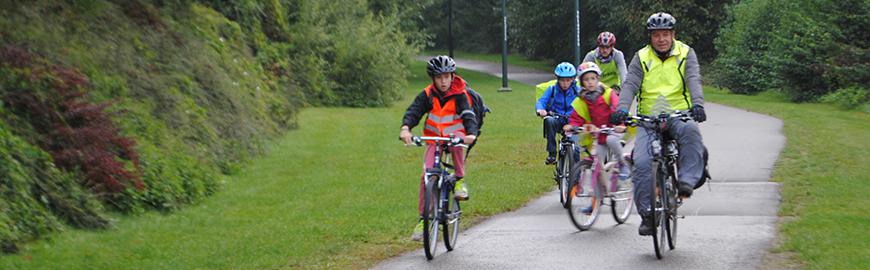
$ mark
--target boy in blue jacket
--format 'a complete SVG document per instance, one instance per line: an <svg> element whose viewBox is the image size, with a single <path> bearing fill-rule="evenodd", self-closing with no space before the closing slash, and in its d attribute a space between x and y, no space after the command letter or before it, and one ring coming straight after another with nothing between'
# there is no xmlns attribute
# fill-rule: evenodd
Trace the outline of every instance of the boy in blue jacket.
<svg viewBox="0 0 870 270"><path fill-rule="evenodd" d="M548 155L546 159L546 164L553 164L556 160L556 141L555 134L565 125L569 122L569 117L573 109L571 105L579 91L575 81L577 73L575 68L572 64L565 62L561 62L556 68L554 72L558 82L549 87L538 100L536 104L536 111L538 116L544 118L544 130L547 140L547 149Z"/></svg>

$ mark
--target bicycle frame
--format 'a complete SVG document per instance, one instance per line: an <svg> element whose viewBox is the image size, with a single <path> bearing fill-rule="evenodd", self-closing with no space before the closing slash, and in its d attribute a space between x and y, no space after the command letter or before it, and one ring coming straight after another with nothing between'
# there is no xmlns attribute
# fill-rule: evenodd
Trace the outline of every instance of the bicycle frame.
<svg viewBox="0 0 870 270"><path fill-rule="evenodd" d="M422 141L433 141L435 145L433 163L424 173L424 208L421 218L424 223L424 249L426 257L430 260L434 257L437 247L437 242L439 226L444 235L444 243L448 251L453 250L458 234L459 222L462 210L459 206L459 201L454 199L453 207L450 207L451 192L457 180L450 172L453 167L450 163L450 155L442 156L451 152L449 147L454 146L468 147L460 143L460 139L451 135L449 138L437 137L414 137L413 141L418 146L423 146ZM437 197L430 196L437 192Z"/></svg>
<svg viewBox="0 0 870 270"><path fill-rule="evenodd" d="M603 160L599 160L597 153L594 153L585 146L583 146L583 152L587 153L587 157L585 157L583 162L588 162L592 168L592 175L591 179L601 182L607 180L602 178L605 165L613 160L619 160L621 153L612 153L612 150L608 149L607 159ZM612 174L610 178L610 189L605 191L605 197L613 197L613 192L616 192L617 184L618 174ZM594 139L603 134L613 134L613 128L601 128L600 130L592 133ZM592 183L589 184L594 188L598 188L598 185L591 185Z"/></svg>
<svg viewBox="0 0 870 270"><path fill-rule="evenodd" d="M661 259L664 253L665 237L670 249L675 249L677 226L677 211L683 200L677 194L678 168L679 152L676 140L667 135L669 121L687 121L692 118L685 112L677 111L671 114L662 114L657 117L641 116L633 116L631 124L635 126L641 126L649 130L650 140L650 148L653 164L653 193L651 199L651 205L653 209L654 227L657 233L653 233L653 239L656 256Z"/></svg>
<svg viewBox="0 0 870 270"><path fill-rule="evenodd" d="M575 144L570 134L566 134L561 128L557 131L561 136L557 148L557 161L554 170L554 179L557 183L560 195L560 203L567 208L566 199L568 195L568 187L571 177L571 169L574 165L574 150ZM567 120L568 116L559 114L554 112L548 112L549 115L544 117L545 119L550 118L560 119L564 118Z"/></svg>

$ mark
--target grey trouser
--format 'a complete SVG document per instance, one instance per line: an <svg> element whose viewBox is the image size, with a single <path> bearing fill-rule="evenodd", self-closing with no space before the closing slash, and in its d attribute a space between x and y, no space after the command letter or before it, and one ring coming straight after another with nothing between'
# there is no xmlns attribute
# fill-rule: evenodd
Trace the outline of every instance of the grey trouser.
<svg viewBox="0 0 870 270"><path fill-rule="evenodd" d="M704 148L700 131L697 124L693 121L685 122L674 119L669 122L667 131L671 137L677 140L679 151L678 171L679 181L694 186L698 183L703 173L704 167L703 154ZM638 128L633 153L633 160L634 164L632 177L635 191L634 199L639 214L643 216L651 215L650 199L654 194L652 182L652 152L650 142L652 138L650 134L654 131L643 128ZM665 147L663 140L661 147Z"/></svg>
<svg viewBox="0 0 870 270"><path fill-rule="evenodd" d="M606 140L606 144L604 145L598 144L597 140L593 142L597 158L602 161L606 160L608 154L612 151L616 157L618 162L623 162L623 149L621 141L625 134L619 133L615 133L613 134L608 134Z"/></svg>

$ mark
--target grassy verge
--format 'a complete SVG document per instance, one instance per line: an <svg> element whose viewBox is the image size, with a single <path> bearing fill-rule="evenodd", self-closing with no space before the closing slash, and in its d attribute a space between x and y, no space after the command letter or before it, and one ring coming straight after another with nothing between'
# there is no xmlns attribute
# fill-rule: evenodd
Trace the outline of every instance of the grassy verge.
<svg viewBox="0 0 870 270"><path fill-rule="evenodd" d="M422 63L415 63L413 69L415 76L403 100L388 108L312 108L304 110L299 116L300 129L289 133L271 146L268 155L256 159L236 175L224 178L225 189L199 204L169 215L150 213L134 217L123 217L112 230L97 232L73 229L27 245L19 255L0 256L0 269L203 269L366 268L383 259L420 246L408 239L417 218L416 210L422 148L404 147L397 141L400 119L408 103L428 82ZM488 118L481 141L469 157L468 176L472 200L463 205L468 221L519 207L530 199L552 188L547 169L541 162L544 148L539 126L528 123L539 121L532 116L531 87L516 83L517 88L530 88L525 91L497 93L500 83L498 78L463 70L462 75L483 95L494 112Z"/></svg>
<svg viewBox="0 0 870 270"><path fill-rule="evenodd" d="M773 252L794 252L807 269L870 269L870 236L867 232L870 227L870 184L870 159L867 154L870 150L870 114L854 111L844 111L833 106L824 104L790 104L785 97L774 93L763 93L757 96L732 95L722 90L707 88L704 95L709 101L724 104L774 116L783 120L787 143L777 162L772 180L782 183L782 204L779 215L789 219L779 229L785 241Z"/></svg>
<svg viewBox="0 0 870 270"><path fill-rule="evenodd" d="M524 56L515 53L508 55L508 61L509 65L523 67L546 72L552 72L556 64L545 60L538 60L530 59ZM501 63L502 59L502 54L497 54L477 53L462 51L458 51L454 50L454 57L461 59L465 59ZM431 49L423 52L423 55L448 55L448 50L433 50Z"/></svg>

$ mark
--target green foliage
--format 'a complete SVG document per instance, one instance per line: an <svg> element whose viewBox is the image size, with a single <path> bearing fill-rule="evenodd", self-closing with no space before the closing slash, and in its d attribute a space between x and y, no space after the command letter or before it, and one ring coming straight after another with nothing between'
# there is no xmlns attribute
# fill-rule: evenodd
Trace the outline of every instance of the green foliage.
<svg viewBox="0 0 870 270"><path fill-rule="evenodd" d="M604 31L613 32L617 37L617 48L625 52L628 61L635 51L649 43L649 36L645 27L646 19L655 12L664 11L674 15L678 22L677 37L696 49L700 60L705 63L711 61L717 54L713 41L719 32L710 30L718 28L728 18L725 8L735 1L652 1L648 0L616 1L581 1L580 21L581 51L583 55L596 47L597 34ZM574 0L517 0L508 2L509 47L513 50L530 58L546 60L553 63L574 59ZM501 1L490 0L486 1L453 1L454 23L454 42L457 49L473 52L495 53L501 51L502 34ZM426 30L434 34L434 42L429 46L445 50L447 42L446 1L435 1L423 14Z"/></svg>
<svg viewBox="0 0 870 270"><path fill-rule="evenodd" d="M139 213L148 209L173 210L199 201L220 189L219 174L235 174L251 157L264 153L266 141L297 125L296 114L303 105L386 106L400 97L406 84L407 67L425 35L416 30L418 22L413 19L424 5L391 0L303 1L277 0L215 1L146 0L112 1L88 0L27 2L0 0L0 46L19 47L45 58L48 62L80 71L88 81L87 102L113 104L108 109L123 135L135 139L140 160L142 189L125 189L118 200L112 200L108 206L123 212ZM45 215L81 227L100 227L99 222L75 221L80 217L99 216L99 205L85 207L87 198L57 206L48 205L54 215ZM49 191L65 190L45 197L51 202L82 195L78 186L58 188L49 187ZM28 226L32 232L4 237L15 243L54 229L56 225ZM22 138L37 138L38 131L17 121L10 124L13 135ZM2 221L21 222L42 217L37 211L2 217ZM82 176L72 172L59 172L68 183L82 182ZM77 209L84 212L66 215Z"/></svg>
<svg viewBox="0 0 870 270"><path fill-rule="evenodd" d="M846 109L855 109L870 102L870 90L862 87L848 87L850 88L841 89L824 96L820 100L823 102L834 104Z"/></svg>
<svg viewBox="0 0 870 270"><path fill-rule="evenodd" d="M785 1L751 0L753 1L744 1L737 5L732 6L729 10L733 17L732 21L721 28L720 35L716 40L716 46L719 51L719 56L715 61L713 67L713 77L718 84L727 88L734 93L747 94L752 94L772 88L779 82L773 72L773 65L769 50L769 41L773 34L770 30L777 25L777 21L770 18L779 18L783 13Z"/></svg>
<svg viewBox="0 0 870 270"><path fill-rule="evenodd" d="M734 22L722 29L722 34L717 41L717 47L723 52L715 64L717 82L737 93L753 93L771 88L782 89L793 102L813 101L835 90L854 86L863 87L870 83L870 41L870 35L866 31L870 26L870 2L859 0L839 1L806 0L800 1L758 0L741 2L732 9Z"/></svg>
<svg viewBox="0 0 870 270"><path fill-rule="evenodd" d="M453 32L454 48L458 50L489 53L500 52L502 47L502 19L501 0L484 0L482 1L452 1L453 21ZM428 47L448 49L448 17L447 0L429 1L429 4L421 15L422 19L422 25L426 27L426 32L431 34L431 39Z"/></svg>
<svg viewBox="0 0 870 270"><path fill-rule="evenodd" d="M574 24L574 1L566 0L550 0L546 1L524 0L509 1L508 10L509 43L511 47L520 53L535 59L543 59L550 60L553 64L565 61L573 62L574 58L575 31ZM594 40L597 33L593 23L589 23L597 20L598 14L589 12L590 1L582 1L581 14L581 58L590 49L595 46ZM500 20L493 24L501 25ZM498 38L502 38L500 30ZM500 11L500 7L496 10Z"/></svg>
<svg viewBox="0 0 870 270"><path fill-rule="evenodd" d="M590 6L594 11L602 13L601 18L593 23L597 24L602 31L609 29L617 35L617 47L622 48L629 58L634 52L649 43L649 35L646 29L646 21L649 16L657 12L667 12L674 16L677 22L676 31L677 38L694 48L702 64L712 61L718 54L713 42L719 33L718 29L728 18L727 7L736 1L732 0L722 1L697 1L675 0L669 1L634 0L630 1L598 1Z"/></svg>
<svg viewBox="0 0 870 270"><path fill-rule="evenodd" d="M80 188L74 175L62 172L55 167L48 153L28 143L11 132L6 123L0 120L0 191L3 195L0 200L0 242L4 253L18 251L16 243L33 239L49 232L62 229L62 223L84 228L104 228L109 226L109 220L103 216L101 207L92 196ZM0 115L7 114L0 106Z"/></svg>
<svg viewBox="0 0 870 270"><path fill-rule="evenodd" d="M255 36L254 47L262 64L276 76L291 74L289 81L306 90L302 95L290 95L312 105L347 106L385 106L399 98L401 88L405 85L408 62L417 51L422 38L417 32L414 20L404 20L422 9L423 4L404 5L397 1L375 1L353 0L334 2L308 1L283 1L275 0L266 2L246 1L228 2L212 0L209 4L230 18L238 22L247 34ZM258 36L260 30L267 35Z"/></svg>

